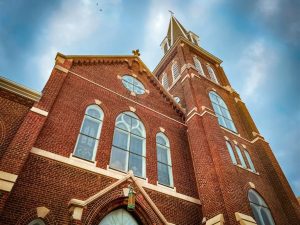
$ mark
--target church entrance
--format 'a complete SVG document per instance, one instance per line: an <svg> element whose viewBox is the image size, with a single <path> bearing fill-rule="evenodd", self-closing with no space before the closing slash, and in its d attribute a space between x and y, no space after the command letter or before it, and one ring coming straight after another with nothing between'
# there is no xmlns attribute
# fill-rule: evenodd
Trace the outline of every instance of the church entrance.
<svg viewBox="0 0 300 225"><path fill-rule="evenodd" d="M138 223L130 213L124 209L118 209L116 210L115 210L106 215L99 224L100 225L138 225Z"/></svg>

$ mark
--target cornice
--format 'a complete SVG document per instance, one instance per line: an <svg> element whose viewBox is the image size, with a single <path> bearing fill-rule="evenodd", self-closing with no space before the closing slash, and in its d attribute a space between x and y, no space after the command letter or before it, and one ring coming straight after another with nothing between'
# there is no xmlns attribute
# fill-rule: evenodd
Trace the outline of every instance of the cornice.
<svg viewBox="0 0 300 225"><path fill-rule="evenodd" d="M35 102L39 101L41 97L41 93L28 88L24 86L7 79L1 76L0 77L0 88L1 88L9 92L33 101Z"/></svg>

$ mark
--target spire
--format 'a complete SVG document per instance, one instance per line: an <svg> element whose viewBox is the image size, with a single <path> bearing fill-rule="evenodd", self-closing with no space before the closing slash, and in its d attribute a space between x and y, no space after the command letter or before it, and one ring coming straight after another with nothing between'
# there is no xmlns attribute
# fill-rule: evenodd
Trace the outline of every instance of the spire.
<svg viewBox="0 0 300 225"><path fill-rule="evenodd" d="M170 9L169 11L171 15L167 33L167 35L161 44L161 46L163 49L165 53L166 53L169 48L174 44L179 37L183 37L192 42L193 43L198 45L198 43L197 41L199 37L197 35L190 31L188 32L175 17L173 12Z"/></svg>

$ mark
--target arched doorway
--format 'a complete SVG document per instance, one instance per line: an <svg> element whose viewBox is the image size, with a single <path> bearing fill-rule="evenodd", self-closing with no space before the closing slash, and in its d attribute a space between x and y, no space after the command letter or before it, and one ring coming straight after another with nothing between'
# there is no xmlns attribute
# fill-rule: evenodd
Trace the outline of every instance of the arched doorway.
<svg viewBox="0 0 300 225"><path fill-rule="evenodd" d="M138 225L138 223L130 213L124 209L118 209L111 212L104 217L99 224L100 225Z"/></svg>

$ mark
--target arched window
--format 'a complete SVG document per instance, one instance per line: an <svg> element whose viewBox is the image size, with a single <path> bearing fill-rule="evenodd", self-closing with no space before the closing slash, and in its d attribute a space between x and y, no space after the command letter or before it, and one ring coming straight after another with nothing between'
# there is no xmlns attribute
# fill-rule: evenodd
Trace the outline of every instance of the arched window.
<svg viewBox="0 0 300 225"><path fill-rule="evenodd" d="M172 65L172 69L173 81L174 81L179 77L180 73L179 68L177 63L175 63Z"/></svg>
<svg viewBox="0 0 300 225"><path fill-rule="evenodd" d="M275 223L272 216L269 208L263 199L257 192L252 189L251 188L248 192L248 199L250 203L251 208L256 221L258 225L275 225Z"/></svg>
<svg viewBox="0 0 300 225"><path fill-rule="evenodd" d="M232 163L236 165L237 163L237 161L233 150L231 145L227 140L226 142L227 148L231 158L232 162Z"/></svg>
<svg viewBox="0 0 300 225"><path fill-rule="evenodd" d="M204 73L201 63L195 55L193 58L195 66L197 70L200 75L205 76Z"/></svg>
<svg viewBox="0 0 300 225"><path fill-rule="evenodd" d="M254 165L248 152L245 148L244 151L244 153L245 155L251 170L254 172L256 172Z"/></svg>
<svg viewBox="0 0 300 225"><path fill-rule="evenodd" d="M218 118L219 123L220 125L229 129L235 132L237 132L233 122L230 114L228 110L227 106L223 100L219 95L212 91L210 93L209 91L209 96L212 103L213 108Z"/></svg>
<svg viewBox="0 0 300 225"><path fill-rule="evenodd" d="M111 212L103 218L99 225L138 225L138 223L131 214L127 211L123 209L118 209Z"/></svg>
<svg viewBox="0 0 300 225"><path fill-rule="evenodd" d="M159 132L156 136L157 157L158 175L158 183L161 184L168 186L173 186L172 167L170 152L170 146L169 141L165 134Z"/></svg>
<svg viewBox="0 0 300 225"><path fill-rule="evenodd" d="M130 91L135 93L136 94L140 95L145 93L145 89L143 84L140 81L133 77L129 75L126 75L122 76L122 82L125 87Z"/></svg>
<svg viewBox="0 0 300 225"><path fill-rule="evenodd" d="M135 114L131 112L126 112L119 114L116 120L111 154L110 163L110 168L118 170L125 172L132 170L135 175L141 177L145 177L145 167L146 145L146 136L145 129L143 124Z"/></svg>
<svg viewBox="0 0 300 225"><path fill-rule="evenodd" d="M45 223L40 219L36 219L32 221L27 225L45 225Z"/></svg>
<svg viewBox="0 0 300 225"><path fill-rule="evenodd" d="M101 131L104 114L102 110L99 106L95 105L91 105L86 108L85 114L81 127L80 132L78 136L77 141L73 155L80 158L91 161L94 161L95 159L98 143Z"/></svg>
<svg viewBox="0 0 300 225"><path fill-rule="evenodd" d="M235 147L235 148L239 158L241 164L243 168L247 168L246 164L243 157L242 153L240 149L236 144Z"/></svg>
<svg viewBox="0 0 300 225"><path fill-rule="evenodd" d="M162 78L162 83L165 89L168 89L169 86L167 74L164 74Z"/></svg>
<svg viewBox="0 0 300 225"><path fill-rule="evenodd" d="M175 95L174 100L178 103L180 103L180 98L176 96Z"/></svg>
<svg viewBox="0 0 300 225"><path fill-rule="evenodd" d="M207 65L208 72L210 76L211 80L218 84L219 84L219 83L216 76L214 71L211 67L210 65Z"/></svg>

